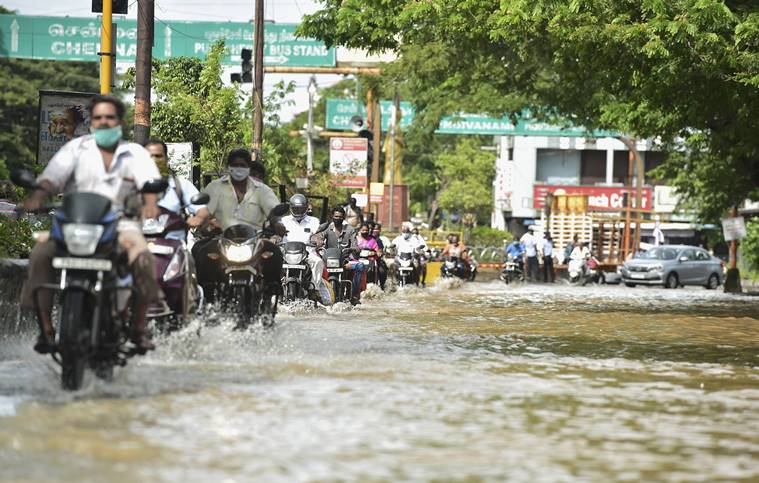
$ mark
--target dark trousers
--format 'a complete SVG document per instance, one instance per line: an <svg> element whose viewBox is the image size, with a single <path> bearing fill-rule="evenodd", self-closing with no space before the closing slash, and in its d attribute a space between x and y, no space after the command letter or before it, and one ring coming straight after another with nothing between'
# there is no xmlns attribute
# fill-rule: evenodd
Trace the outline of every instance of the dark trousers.
<svg viewBox="0 0 759 483"><path fill-rule="evenodd" d="M555 280L555 275L553 265L553 261L552 256L546 256L543 258L544 264L544 281L546 282L553 283Z"/></svg>
<svg viewBox="0 0 759 483"><path fill-rule="evenodd" d="M536 255L531 257L527 257L527 279L530 281L536 281L538 277L538 259Z"/></svg>

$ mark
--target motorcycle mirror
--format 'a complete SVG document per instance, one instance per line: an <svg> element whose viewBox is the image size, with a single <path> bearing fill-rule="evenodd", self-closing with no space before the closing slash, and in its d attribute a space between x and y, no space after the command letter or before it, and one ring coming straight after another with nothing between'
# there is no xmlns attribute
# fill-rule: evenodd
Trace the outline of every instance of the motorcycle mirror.
<svg viewBox="0 0 759 483"><path fill-rule="evenodd" d="M165 191L168 187L168 183L165 179L161 178L157 178L145 182L141 190L139 190L143 193L156 194Z"/></svg>
<svg viewBox="0 0 759 483"><path fill-rule="evenodd" d="M289 205L288 203L282 203L280 204L275 206L271 211L269 216L281 217L286 215L289 211L290 210Z"/></svg>
<svg viewBox="0 0 759 483"><path fill-rule="evenodd" d="M16 185L29 190L35 189L39 187L36 181L36 179L32 172L21 168L18 168L11 171L10 177L11 181Z"/></svg>
<svg viewBox="0 0 759 483"><path fill-rule="evenodd" d="M210 201L210 196L206 193L199 193L195 195L190 199L190 203L194 205L204 205L209 203Z"/></svg>

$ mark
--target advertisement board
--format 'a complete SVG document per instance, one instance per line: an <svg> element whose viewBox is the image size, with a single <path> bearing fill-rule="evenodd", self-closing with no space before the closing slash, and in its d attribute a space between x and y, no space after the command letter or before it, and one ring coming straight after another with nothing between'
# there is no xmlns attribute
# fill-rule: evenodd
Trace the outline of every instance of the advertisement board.
<svg viewBox="0 0 759 483"><path fill-rule="evenodd" d="M723 233L725 241L739 240L746 237L747 233L746 234L745 219L740 215L739 217L728 218L721 220L723 229Z"/></svg>
<svg viewBox="0 0 759 483"><path fill-rule="evenodd" d="M624 193L629 191L633 206L635 205L636 190L625 187L587 186L555 185L536 184L534 187L534 209L542 209L545 205L545 198L547 194L554 193L559 189L563 190L565 194L582 194L588 196L588 209L595 211L620 211L624 210ZM652 190L649 188L643 188L642 193L642 209L649 210L652 208Z"/></svg>
<svg viewBox="0 0 759 483"><path fill-rule="evenodd" d="M336 137L330 139L330 173L339 179L337 187L362 188L366 186L367 178L367 168L368 140L364 138L346 138Z"/></svg>
<svg viewBox="0 0 759 483"><path fill-rule="evenodd" d="M88 106L91 99L95 94L89 93L54 91L39 91L37 163L45 165L62 146L72 139L89 133L90 121Z"/></svg>
<svg viewBox="0 0 759 483"><path fill-rule="evenodd" d="M168 157L168 163L170 168L179 178L183 178L191 182L192 180L192 143L167 143Z"/></svg>

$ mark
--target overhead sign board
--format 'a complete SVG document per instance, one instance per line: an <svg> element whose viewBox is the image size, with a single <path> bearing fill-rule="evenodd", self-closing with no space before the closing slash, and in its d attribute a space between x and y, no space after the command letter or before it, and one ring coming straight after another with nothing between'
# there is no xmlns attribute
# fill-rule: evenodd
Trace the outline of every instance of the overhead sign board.
<svg viewBox="0 0 759 483"><path fill-rule="evenodd" d="M365 103L352 99L327 99L326 104L327 115L326 122L327 129L340 130L351 130L350 120L352 116L359 115L365 120L367 115ZM401 129L404 130L412 123L416 112L412 103L408 102L400 102L402 116L400 122ZM391 117L392 101L380 101L381 117L381 127L382 131L388 131Z"/></svg>
<svg viewBox="0 0 759 483"><path fill-rule="evenodd" d="M53 60L88 61L97 61L100 48L100 23L97 17L56 17L44 16L0 15L0 57L12 57ZM243 48L253 48L253 24L242 22L171 21L158 20L155 25L153 56L157 59L184 56L203 58L217 40L224 39L228 50L223 62L227 65L236 65L241 62L240 53ZM266 23L264 30L265 42L264 61L265 65L308 67L334 67L336 60L335 48L327 48L322 41L294 37L297 24L278 24ZM116 62L134 63L137 49L137 22L133 19L119 19L116 38Z"/></svg>
<svg viewBox="0 0 759 483"><path fill-rule="evenodd" d="M740 215L739 217L727 218L722 220L723 233L725 241L739 240L746 237L747 235L744 218Z"/></svg>
<svg viewBox="0 0 759 483"><path fill-rule="evenodd" d="M624 210L624 194L630 191L630 188L622 187L583 186L561 185L551 185L535 184L533 195L535 209L542 209L545 205L545 198L547 194L555 192L560 189L567 194L580 194L588 196L588 208L595 211L614 211L618 212ZM649 188L642 188L642 210L650 210L652 207L652 190ZM629 194L633 207L635 203L635 189Z"/></svg>
<svg viewBox="0 0 759 483"><path fill-rule="evenodd" d="M447 116L442 118L436 133L445 134L507 135L529 136L574 137L618 137L620 133L609 131L598 131L590 132L582 126L571 126L567 127L554 125L529 119L522 118L515 124L507 117L495 118L484 115L472 114L460 114L455 116Z"/></svg>
<svg viewBox="0 0 759 483"><path fill-rule="evenodd" d="M45 165L62 146L72 139L89 133L90 121L88 106L91 99L95 94L87 93L52 91L40 91L39 95L37 163Z"/></svg>
<svg viewBox="0 0 759 483"><path fill-rule="evenodd" d="M335 137L330 139L330 173L339 179L337 187L360 188L365 188L367 180L368 139L363 138L345 138Z"/></svg>

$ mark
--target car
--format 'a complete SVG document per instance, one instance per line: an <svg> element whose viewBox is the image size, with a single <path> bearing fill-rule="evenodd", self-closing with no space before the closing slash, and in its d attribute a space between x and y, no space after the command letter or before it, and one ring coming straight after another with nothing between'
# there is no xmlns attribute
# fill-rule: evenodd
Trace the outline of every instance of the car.
<svg viewBox="0 0 759 483"><path fill-rule="evenodd" d="M621 266L619 272L626 286L631 287L638 285L662 285L666 288L674 288L687 285L701 285L708 289L716 289L724 282L724 262L718 258L712 256L705 250L699 247L683 245L663 245L654 247L635 258L627 261Z"/></svg>

